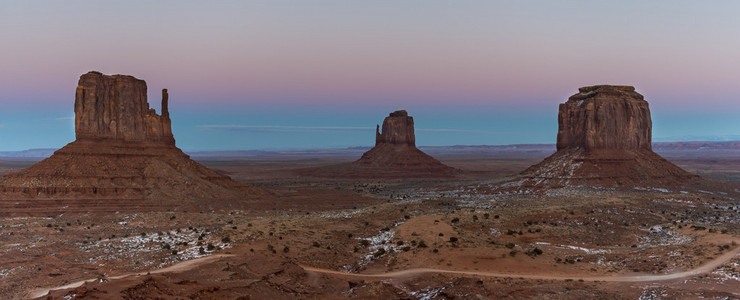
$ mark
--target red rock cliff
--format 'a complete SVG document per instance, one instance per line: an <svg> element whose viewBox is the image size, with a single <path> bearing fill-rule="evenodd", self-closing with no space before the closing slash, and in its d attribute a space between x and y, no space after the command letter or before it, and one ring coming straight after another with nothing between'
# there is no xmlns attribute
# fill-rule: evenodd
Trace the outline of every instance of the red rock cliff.
<svg viewBox="0 0 740 300"><path fill-rule="evenodd" d="M626 86L599 85L580 88L578 93L570 97L567 102L560 104L558 118L559 126L557 140L557 150L569 148L581 148L587 151L600 150L613 150L618 149L635 150L640 149L651 150L651 118L648 104L644 97L635 91L634 87Z"/></svg>
<svg viewBox="0 0 740 300"><path fill-rule="evenodd" d="M167 91L163 89L162 110L162 115L157 115L154 109L150 109L147 100L147 87L145 81L126 75L105 75L93 71L80 76L75 98L75 128L77 140L94 139L113 139L127 141L135 141L175 144L171 129L171 123L167 109Z"/></svg>
<svg viewBox="0 0 740 300"><path fill-rule="evenodd" d="M415 146L414 124L413 117L408 116L408 113L404 110L400 110L392 113L384 119L382 127L382 133L377 132L378 127L376 130L376 146L380 144L389 144Z"/></svg>

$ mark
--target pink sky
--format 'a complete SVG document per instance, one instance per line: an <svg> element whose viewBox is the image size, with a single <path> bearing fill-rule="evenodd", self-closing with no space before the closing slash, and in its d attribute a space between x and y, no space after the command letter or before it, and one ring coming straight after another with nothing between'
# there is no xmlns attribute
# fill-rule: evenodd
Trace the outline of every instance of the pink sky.
<svg viewBox="0 0 740 300"><path fill-rule="evenodd" d="M168 88L174 105L189 107L218 106L228 110L247 110L256 107L339 107L346 112L370 106L382 110L404 107L432 107L442 112L450 108L551 112L582 86L597 84L635 85L651 104L654 112L677 115L698 112L708 115L740 111L740 39L736 38L740 22L740 2L652 1L397 1L220 1L216 3L195 1L127 1L119 3L81 0L77 1L0 1L0 103L6 107L70 108L78 76L93 69L108 74L130 74L147 81L154 104L161 88Z"/></svg>

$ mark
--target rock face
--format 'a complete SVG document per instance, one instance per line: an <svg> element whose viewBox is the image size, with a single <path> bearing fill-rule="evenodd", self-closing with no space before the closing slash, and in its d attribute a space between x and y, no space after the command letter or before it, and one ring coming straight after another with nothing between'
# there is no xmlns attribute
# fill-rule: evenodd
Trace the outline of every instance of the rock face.
<svg viewBox="0 0 740 300"><path fill-rule="evenodd" d="M392 113L384 119L382 127L382 135L378 130L380 126L376 126L376 146L382 144L405 145L412 147L416 147L415 143L414 126L413 117L408 116L408 113L404 110L400 110Z"/></svg>
<svg viewBox="0 0 740 300"><path fill-rule="evenodd" d="M117 211L168 210L180 207L195 207L201 209L210 209L242 205L247 197L262 194L261 190L236 183L229 178L197 163L175 146L168 109L168 96L166 88L162 93L162 116L149 107L146 94L146 83L131 76L119 75L107 76L97 72L90 72L80 77L75 100L75 122L76 140L55 152L52 156L20 172L8 174L0 179L0 215L48 215L58 213L109 213Z"/></svg>
<svg viewBox="0 0 740 300"><path fill-rule="evenodd" d="M659 186L680 185L691 182L699 177L688 173L654 153L651 146L651 134L652 126L648 102L630 86L599 85L580 88L578 93L559 106L557 145L557 152L538 164L533 166L522 172L516 183L506 183L512 188L522 190L539 187L543 188L582 185L615 186Z"/></svg>
<svg viewBox="0 0 740 300"><path fill-rule="evenodd" d="M112 139L136 142L160 142L174 145L175 141L171 129L171 123L168 110L168 96L166 88L162 93L162 115L157 115L154 109L150 109L147 100L147 87L145 81L137 79L132 76L122 75L107 76L97 72L90 72L81 76L77 87L75 101L75 131L77 140L90 139Z"/></svg>
<svg viewBox="0 0 740 300"><path fill-rule="evenodd" d="M557 140L557 149L576 148L581 148L587 151L605 149L614 150L618 149L631 150L651 150L651 129L652 125L649 108L647 101L630 86L619 86L599 85L580 88L578 93L570 97L566 103L560 104L558 118L559 126Z"/></svg>

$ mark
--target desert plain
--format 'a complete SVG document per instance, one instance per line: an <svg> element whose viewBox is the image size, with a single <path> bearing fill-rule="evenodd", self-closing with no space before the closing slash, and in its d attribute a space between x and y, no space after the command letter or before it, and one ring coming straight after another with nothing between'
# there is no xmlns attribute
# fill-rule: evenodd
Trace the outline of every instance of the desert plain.
<svg viewBox="0 0 740 300"><path fill-rule="evenodd" d="M186 206L169 211L152 211L147 207L127 207L128 211L66 212L54 209L0 218L0 298L15 299L248 299L361 298L394 299L589 299L732 299L740 296L740 151L722 143L675 143L655 145L656 151L685 170L704 177L703 181L679 187L647 186L630 188L574 186L542 190L502 192L493 187L555 151L553 145L508 147L423 148L445 164L464 172L455 178L399 179L328 178L304 176L302 170L355 161L355 152L288 151L253 155L246 153L191 153L197 161L239 182L270 191L247 199L243 207ZM0 165L3 175L31 165L35 159L4 159Z"/></svg>

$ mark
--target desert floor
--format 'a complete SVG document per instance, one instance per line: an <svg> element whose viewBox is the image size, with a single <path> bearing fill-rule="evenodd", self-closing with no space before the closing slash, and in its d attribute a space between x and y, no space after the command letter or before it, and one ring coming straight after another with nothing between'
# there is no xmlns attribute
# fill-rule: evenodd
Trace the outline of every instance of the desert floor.
<svg viewBox="0 0 740 300"><path fill-rule="evenodd" d="M498 193L492 189L500 180L542 160L542 155L472 156L440 156L445 164L468 171L468 175L452 180L376 180L307 178L294 175L297 169L351 161L325 158L201 160L203 164L230 175L235 180L271 190L272 196L250 199L249 209L214 211L192 209L167 212L122 212L102 215L68 214L0 219L0 299L47 297L54 299L141 299L150 298L177 299L341 298L426 299L440 298L627 299L728 299L740 297L740 156L728 152L703 155L677 152L662 155L685 169L710 179L704 182L678 187L599 188L589 187L567 187L542 192ZM0 161L1 174L31 165L32 161Z"/></svg>

